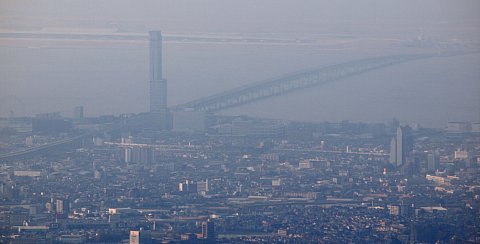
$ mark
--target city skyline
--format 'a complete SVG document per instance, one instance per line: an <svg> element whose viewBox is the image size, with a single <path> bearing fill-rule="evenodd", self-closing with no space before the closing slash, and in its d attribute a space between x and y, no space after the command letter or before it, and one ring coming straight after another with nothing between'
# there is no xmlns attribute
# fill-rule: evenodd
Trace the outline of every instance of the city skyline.
<svg viewBox="0 0 480 244"><path fill-rule="evenodd" d="M474 48L478 40L475 10L480 7L468 1L453 4L446 1L418 3L418 9L411 3L397 3L395 7L379 4L374 8L383 8L387 14L375 13L368 14L359 12L344 20L327 14L317 17L309 10L304 17L294 21L309 4L327 13L342 10L345 3L312 3L291 6L285 3L278 4L278 11L272 15L276 20L283 12L288 20L282 25L260 17L260 10L249 12L242 3L238 5L240 12L233 15L243 14L257 20L261 24L245 28L249 18L243 22L234 18L223 21L232 29L221 28L220 16L213 15L206 19L201 11L184 19L185 23L200 24L195 28L170 21L169 14L158 16L135 5L132 13L122 20L101 6L95 11L78 12L63 5L65 12L72 12L70 19L62 13L57 15L49 22L32 20L46 18L54 9L54 0L48 1L35 13L28 7L21 8L23 3L6 4L1 16L5 24L2 33L3 68L0 79L2 86L0 116L7 118L12 110L16 116L32 116L38 113L59 112L69 117L73 107L83 105L88 116L149 112L149 101L145 94L150 87L141 80L148 80L148 30L164 30L165 47L164 78L170 79L168 104L175 105L273 77L311 68L378 56L424 52L435 53L445 49ZM419 123L424 126L441 128L449 121L461 120L475 122L480 121L478 88L478 54L455 57L439 57L349 78L343 81L236 108L222 113L232 115L237 114L303 121L352 121L385 122L396 116L407 123ZM171 5L172 14L185 7L179 3ZM410 21L404 21L395 9L401 8ZM88 16L99 21L83 22L80 16ZM303 106L309 113L289 108ZM37 84L35 91L28 90L29 84ZM214 3L207 11L218 11ZM147 14L143 19L138 16L142 11ZM372 22L375 18L386 21L377 23ZM355 28L346 28L356 20ZM300 12L288 13L292 7ZM267 27L274 28L274 32L267 32ZM100 18L99 12L105 12L104 18ZM21 61L23 66L11 66ZM270 6L266 2L260 9ZM163 7L164 2L154 3ZM430 115L423 115L427 109ZM87 5L78 8L91 8Z"/></svg>
<svg viewBox="0 0 480 244"><path fill-rule="evenodd" d="M467 0L339 1L315 0L286 1L224 0L145 0L138 3L114 0L0 0L0 243L182 243L480 243L480 35L480 1Z"/></svg>

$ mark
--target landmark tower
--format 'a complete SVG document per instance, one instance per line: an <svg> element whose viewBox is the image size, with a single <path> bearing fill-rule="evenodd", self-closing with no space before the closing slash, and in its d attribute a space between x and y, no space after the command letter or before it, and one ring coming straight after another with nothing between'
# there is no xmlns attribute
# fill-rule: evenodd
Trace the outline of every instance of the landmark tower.
<svg viewBox="0 0 480 244"><path fill-rule="evenodd" d="M150 98L150 113L155 122L159 129L163 130L167 129L167 80L162 78L162 36L160 31L149 31L150 72L150 90L149 94Z"/></svg>

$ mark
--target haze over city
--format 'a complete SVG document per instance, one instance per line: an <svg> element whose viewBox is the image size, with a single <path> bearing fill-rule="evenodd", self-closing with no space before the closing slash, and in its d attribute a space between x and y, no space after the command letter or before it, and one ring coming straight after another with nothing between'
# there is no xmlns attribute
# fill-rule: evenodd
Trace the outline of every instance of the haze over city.
<svg viewBox="0 0 480 244"><path fill-rule="evenodd" d="M359 3L348 1L304 1L297 3L282 1L204 1L200 2L174 1L146 1L136 4L125 1L34 1L5 1L0 10L2 32L79 33L108 34L122 32L143 35L150 30L162 30L164 36L183 37L164 41L164 75L169 81L168 105L174 105L243 85L297 71L369 57L400 53L435 52L440 51L439 43L454 45L478 45L480 18L477 13L480 8L477 1L400 1L370 1ZM74 106L83 105L89 117L105 114L138 113L148 111L148 62L147 40L70 39L2 37L0 41L1 97L0 115L6 116L12 111L18 116L57 111L69 117ZM469 55L422 60L352 77L330 84L247 105L223 112L227 114L239 114L304 121L337 121L344 120L382 122L395 117L409 123L416 122L426 126L443 127L446 122L456 120L479 121L480 57L477 53ZM206 41L186 38L199 36L216 38ZM252 38L251 42L243 42L240 38ZM241 40L225 42L232 38Z"/></svg>
<svg viewBox="0 0 480 244"><path fill-rule="evenodd" d="M480 243L480 2L435 0L294 1L172 0L152 1L0 0L0 243L184 243L405 243Z"/></svg>

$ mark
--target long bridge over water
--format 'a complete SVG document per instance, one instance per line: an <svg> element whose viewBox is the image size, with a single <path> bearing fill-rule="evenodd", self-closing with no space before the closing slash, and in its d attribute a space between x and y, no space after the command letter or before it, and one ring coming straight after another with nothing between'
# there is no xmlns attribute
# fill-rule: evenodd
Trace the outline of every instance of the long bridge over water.
<svg viewBox="0 0 480 244"><path fill-rule="evenodd" d="M299 90L340 80L349 77L375 70L398 64L437 56L433 54L417 54L413 55L394 55L362 59L333 65L306 70L270 79L252 83L247 85L182 104L171 107L168 109L175 111L175 110L192 109L197 111L214 112L269 98L274 96L278 96ZM0 155L0 161L12 159L35 154L42 151L54 149L66 145L71 144L79 140L84 139L87 135L80 136L51 143L31 148L21 151ZM455 53L447 55L461 55L465 53Z"/></svg>
<svg viewBox="0 0 480 244"><path fill-rule="evenodd" d="M335 81L363 73L410 61L436 56L431 54L418 54L416 55L396 55L377 57L357 60L338 64L311 69L293 73L278 77L253 83L217 94L191 101L177 106L171 107L171 110L192 109L198 111L213 112L230 108L279 95Z"/></svg>

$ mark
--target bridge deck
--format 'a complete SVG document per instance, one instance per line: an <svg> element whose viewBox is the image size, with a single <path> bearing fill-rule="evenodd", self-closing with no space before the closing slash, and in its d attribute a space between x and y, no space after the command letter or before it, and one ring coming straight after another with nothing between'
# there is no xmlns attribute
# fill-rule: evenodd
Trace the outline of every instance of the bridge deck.
<svg viewBox="0 0 480 244"><path fill-rule="evenodd" d="M213 112L241 105L262 99L287 93L293 91L334 81L354 75L404 62L425 58L434 56L430 54L419 54L417 55L397 55L377 57L358 60L333 65L310 69L256 82L220 93L199 99L183 104L172 107L171 110L193 109L198 111Z"/></svg>

